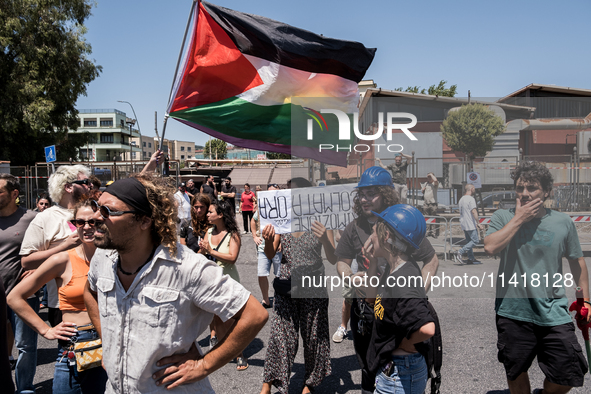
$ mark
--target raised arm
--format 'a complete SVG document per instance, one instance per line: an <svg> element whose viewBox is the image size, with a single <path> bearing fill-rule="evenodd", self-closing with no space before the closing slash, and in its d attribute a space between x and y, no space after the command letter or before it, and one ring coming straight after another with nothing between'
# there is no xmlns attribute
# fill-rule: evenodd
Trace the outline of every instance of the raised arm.
<svg viewBox="0 0 591 394"><path fill-rule="evenodd" d="M157 166L161 159L163 152L160 150L156 150L152 155L150 159L146 165L144 167L141 172L141 174L146 174L148 173L156 170Z"/></svg>
<svg viewBox="0 0 591 394"><path fill-rule="evenodd" d="M490 255L495 255L504 249L509 243L523 224L533 219L543 207L543 201L538 198L528 202L522 206L520 199L516 199L515 215L503 228L485 237L484 242L484 248L486 253Z"/></svg>

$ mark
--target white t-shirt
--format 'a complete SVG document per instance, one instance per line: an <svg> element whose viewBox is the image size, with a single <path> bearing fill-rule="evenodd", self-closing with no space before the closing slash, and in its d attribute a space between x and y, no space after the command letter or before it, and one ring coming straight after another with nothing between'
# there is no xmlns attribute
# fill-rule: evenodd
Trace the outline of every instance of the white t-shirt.
<svg viewBox="0 0 591 394"><path fill-rule="evenodd" d="M460 222L462 230L467 231L471 230L475 230L477 224L471 212L473 209L477 209L476 201L472 196L464 195L459 202L460 218Z"/></svg>
<svg viewBox="0 0 591 394"><path fill-rule="evenodd" d="M187 194L183 193L179 190L174 195L176 200L178 204L178 215L180 219L190 219L191 215L191 206L189 198Z"/></svg>
<svg viewBox="0 0 591 394"><path fill-rule="evenodd" d="M424 203L429 204L436 204L437 202L437 192L439 184L425 182L421 184L421 188L423 188L426 190L423 192L424 198Z"/></svg>
<svg viewBox="0 0 591 394"><path fill-rule="evenodd" d="M20 251L21 256L30 254L39 251L44 251L52 248L60 244L73 233L77 229L69 222L73 217L73 211L58 205L54 205L37 215L30 224L25 234ZM52 308L58 308L59 304L56 281L53 280L47 283L48 297L48 306Z"/></svg>

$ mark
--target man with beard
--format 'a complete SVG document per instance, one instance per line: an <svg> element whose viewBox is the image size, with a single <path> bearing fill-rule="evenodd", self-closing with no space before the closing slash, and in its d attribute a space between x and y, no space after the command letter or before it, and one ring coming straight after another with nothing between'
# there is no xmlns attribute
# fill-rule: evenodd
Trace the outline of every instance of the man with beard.
<svg viewBox="0 0 591 394"><path fill-rule="evenodd" d="M201 186L200 193L204 193L209 195L212 202L216 200L217 198L217 192L216 187L214 181L214 175L210 175L206 177L206 182Z"/></svg>
<svg viewBox="0 0 591 394"><path fill-rule="evenodd" d="M38 268L46 259L55 254L76 247L80 242L76 228L69 222L72 218L72 210L75 206L89 191L91 184L89 178L90 173L88 168L82 165L76 165L70 166L66 165L58 168L50 177L48 181L48 186L51 199L57 204L38 214L28 228L25 234L20 252L23 268L29 270ZM59 308L56 282L53 280L47 283L48 299L48 321L55 327L61 320L61 314Z"/></svg>
<svg viewBox="0 0 591 394"><path fill-rule="evenodd" d="M407 194L408 190L407 183L407 171L409 163L409 160L412 160L412 156L400 153L396 155L394 164L391 164L386 167L379 158L377 159L379 163L382 168L390 170L395 189L399 196L400 203L407 204ZM402 160L403 156L406 159L404 164Z"/></svg>
<svg viewBox="0 0 591 394"><path fill-rule="evenodd" d="M227 177L223 185L222 184L222 189L220 194L223 198L224 200L228 201L232 209L232 213L235 217L236 210L235 207L235 203L236 187L231 184L231 178Z"/></svg>
<svg viewBox="0 0 591 394"><path fill-rule="evenodd" d="M19 253L25 232L31 222L35 217L36 213L19 207L16 203L20 190L19 179L9 174L0 174L0 280L4 285L6 293L1 296L4 297L9 294L19 281L24 271L21 265L21 258ZM15 369L15 377L17 385L17 393L33 393L35 388L33 384L36 366L37 354L37 333L19 318L9 307L7 317L11 324L18 353L18 357ZM26 301L36 312L39 308L39 301L36 293ZM1 352L3 362L8 360L8 355ZM4 381L5 376L2 370L0 374L0 382ZM0 320L0 325L4 323L0 330L6 328L5 320ZM4 386L4 390L8 390L8 384L12 385L12 380ZM5 342L1 345L6 345L6 338L0 338L0 340ZM10 380L10 366L7 375ZM0 351L6 348L0 347Z"/></svg>
<svg viewBox="0 0 591 394"><path fill-rule="evenodd" d="M589 296L588 272L575 225L567 214L544 208L543 203L552 191L553 181L551 173L543 163L524 161L516 167L512 176L517 197L515 209L498 209L493 215L484 242L485 251L490 255L500 255L495 307L498 336L498 361L504 364L509 388L512 394L529 394L531 389L528 371L535 357L545 377L542 390L537 388L533 393L567 393L573 387L582 387L588 367L575 333L575 328L568 310L569 303L565 289L580 286L586 309L591 304ZM563 274L563 258L567 259L572 273ZM591 321L591 313L584 320L585 325Z"/></svg>
<svg viewBox="0 0 591 394"><path fill-rule="evenodd" d="M381 212L388 207L399 203L399 197L394 189L391 176L387 170L375 166L369 168L362 174L354 201L354 212L358 217L346 227L340 239L335 252L338 258L337 267L338 273L352 279L356 276L365 277L369 266L366 258L362 253L363 246L372 234L372 228L378 219L371 211ZM357 289L357 298L353 300L351 308L351 325L355 349L362 371L362 393L366 394L374 392L375 377L369 372L366 354L370 342L373 322L373 309L366 304L364 295ZM425 288L428 288L427 276L432 277L436 273L438 265L438 259L430 242L425 238L416 252L411 255L412 260L423 262L422 276L425 282ZM358 273L352 274L351 265L354 258L358 264ZM385 267L386 261L380 261L380 266Z"/></svg>
<svg viewBox="0 0 591 394"><path fill-rule="evenodd" d="M177 242L176 231L176 204L171 190L153 178L143 175L117 181L108 187L94 206L96 220L100 221L95 236L95 244L98 248L92 260L84 296L88 312L102 339L104 364L109 378L106 393L166 392L174 387L177 393L214 393L206 376L236 357L258 333L268 318L267 312L247 290L220 270L216 264ZM203 356L195 341L211 322L214 315L228 323L229 331L212 350Z"/></svg>

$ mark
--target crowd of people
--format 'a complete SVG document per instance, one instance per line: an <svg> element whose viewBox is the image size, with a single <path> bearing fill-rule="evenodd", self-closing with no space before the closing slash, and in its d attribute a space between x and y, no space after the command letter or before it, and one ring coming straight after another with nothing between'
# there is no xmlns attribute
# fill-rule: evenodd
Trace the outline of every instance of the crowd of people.
<svg viewBox="0 0 591 394"><path fill-rule="evenodd" d="M329 305L326 287L303 288L298 285L301 276L325 276L324 257L348 283L343 288L342 321L331 339L342 342L350 320L355 351L361 371L361 393L423 393L432 374L429 354L433 351L431 339L440 328L433 308L426 298L430 280L437 272L439 261L427 235L437 236L437 226L427 229L422 212L405 203L405 164L400 156L392 166L373 166L364 171L355 190L353 208L356 219L337 232L316 221L308 232L277 234L272 224L261 228L256 195L246 183L238 207L243 219L242 235L236 217L236 189L228 177L219 191L212 176L198 190L192 180L177 187L152 173L153 159L141 173L110 183L103 191L84 165L61 166L49 177L49 195L39 195L35 212L18 207L19 179L9 174L0 175L0 355L0 387L19 393L33 393L38 334L58 344L53 383L53 393L94 393L213 392L207 376L234 359L239 372L250 366L243 352L270 318L270 335L266 348L261 394L271 393L273 388L288 394L292 368L301 336L305 366L303 394L313 392L331 372ZM575 336L564 288L498 287L495 306L498 335L498 360L504 364L510 393L531 393L528 371L535 357L546 377L542 394L563 393L582 384L588 366ZM499 272L510 274L562 274L561 258L566 257L585 302L590 305L587 270L575 228L568 216L542 207L552 188L552 177L544 165L528 161L517 166L514 176L517 199L516 209L495 211L484 242L487 253L501 256ZM260 300L240 285L238 257L246 233L250 233L255 243ZM456 257L460 261L464 252L475 265L472 245L478 222L470 195L474 192L470 187L459 205L467 219L462 224L468 242ZM425 214L430 214L439 183L432 173L421 188L428 197ZM388 285L392 279L422 276L423 282L407 280L402 288ZM200 348L195 340L209 328L209 351ZM13 342L18 350L13 383L9 356ZM287 188L312 187L305 178L292 178ZM38 315L41 301L48 308L47 323ZM273 271L273 302L268 276ZM355 278L370 278L355 287ZM269 184L267 190L279 190L278 184Z"/></svg>

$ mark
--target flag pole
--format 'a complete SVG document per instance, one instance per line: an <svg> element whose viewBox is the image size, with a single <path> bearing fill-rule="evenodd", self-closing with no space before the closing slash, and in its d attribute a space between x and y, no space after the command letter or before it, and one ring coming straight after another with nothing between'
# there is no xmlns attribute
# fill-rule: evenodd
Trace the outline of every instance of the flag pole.
<svg viewBox="0 0 591 394"><path fill-rule="evenodd" d="M171 87L169 96L169 100L171 100L171 96L173 91L183 52L185 45L187 35L191 22L194 11L196 5L200 3L200 0L193 0L191 9L187 23L183 39L177 62ZM165 135L167 121L169 117L169 113L165 113L161 139L159 145L159 150L162 150L163 143ZM198 15L195 22L196 24L198 20Z"/></svg>

